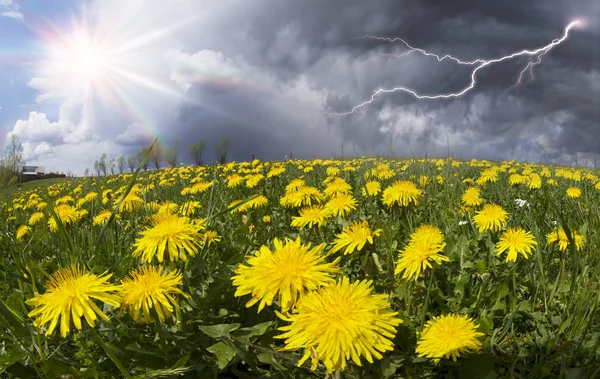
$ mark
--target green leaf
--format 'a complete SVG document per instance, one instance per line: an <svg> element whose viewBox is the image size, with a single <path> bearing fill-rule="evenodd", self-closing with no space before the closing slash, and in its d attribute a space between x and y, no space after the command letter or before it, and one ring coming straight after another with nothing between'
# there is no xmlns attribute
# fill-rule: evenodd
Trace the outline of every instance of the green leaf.
<svg viewBox="0 0 600 379"><path fill-rule="evenodd" d="M182 368L187 362L190 358L190 353L188 353L180 358L171 368L171 369L175 369Z"/></svg>
<svg viewBox="0 0 600 379"><path fill-rule="evenodd" d="M235 355L235 351L231 347L226 344L222 342L219 342L215 344L206 349L217 357L217 364L220 369L224 369L233 358Z"/></svg>
<svg viewBox="0 0 600 379"><path fill-rule="evenodd" d="M258 354L257 353L257 357L261 363L269 364L275 367L279 370L281 371L285 371L285 367L282 366L275 358L272 353L268 352L262 352Z"/></svg>
<svg viewBox="0 0 600 379"><path fill-rule="evenodd" d="M7 369L27 356L27 353L22 351L10 350L4 352L0 357L0 374L4 372Z"/></svg>
<svg viewBox="0 0 600 379"><path fill-rule="evenodd" d="M215 338L221 338L229 335L229 333L240 328L241 324L237 323L231 324L206 325L199 326L200 330L209 336Z"/></svg>
<svg viewBox="0 0 600 379"><path fill-rule="evenodd" d="M31 334L27 325L21 316L16 312L9 307L4 301L0 299L0 314L5 318L8 323L14 330L17 335L25 337L31 337Z"/></svg>
<svg viewBox="0 0 600 379"><path fill-rule="evenodd" d="M494 368L494 361L493 357L489 354L482 354L480 355L472 356L462 360L462 364L460 368L458 377L465 379L477 379L490 378L495 377ZM489 375L494 374L494 377Z"/></svg>
<svg viewBox="0 0 600 379"><path fill-rule="evenodd" d="M260 336L265 334L275 323L276 322L271 321L267 322L266 322L255 325L251 328L253 337L254 336Z"/></svg>
<svg viewBox="0 0 600 379"><path fill-rule="evenodd" d="M157 353L146 347L142 347L136 344L132 343L131 343L126 346L125 345L125 350L127 350L140 354L144 355L148 355L158 357L162 357L162 355Z"/></svg>

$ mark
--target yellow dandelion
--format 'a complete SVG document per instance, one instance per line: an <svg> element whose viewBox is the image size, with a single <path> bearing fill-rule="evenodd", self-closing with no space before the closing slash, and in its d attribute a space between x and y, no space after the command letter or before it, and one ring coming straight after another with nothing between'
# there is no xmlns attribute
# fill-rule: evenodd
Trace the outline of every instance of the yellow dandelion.
<svg viewBox="0 0 600 379"><path fill-rule="evenodd" d="M344 254L350 254L356 251L360 251L368 241L371 244L373 244L373 237L379 236L383 230L379 229L372 231L370 229L367 221L360 222L355 222L347 227L340 233L336 235L336 239L334 242L334 246L331 251L333 253L345 248Z"/></svg>
<svg viewBox="0 0 600 379"><path fill-rule="evenodd" d="M463 316L456 314L450 314L437 317L427 322L419 337L416 350L419 357L433 358L435 364L439 363L442 357L455 361L462 354L468 352L478 352L481 348L481 342L477 339L484 335L477 331L478 326L467 316Z"/></svg>
<svg viewBox="0 0 600 379"><path fill-rule="evenodd" d="M217 243L221 241L221 236L215 231L206 231L202 236L202 245L210 247L212 245Z"/></svg>
<svg viewBox="0 0 600 379"><path fill-rule="evenodd" d="M338 177L332 180L322 192L328 197L333 197L339 194L346 194L352 192L352 187L343 179Z"/></svg>
<svg viewBox="0 0 600 379"><path fill-rule="evenodd" d="M483 199L480 196L480 190L476 187L471 187L466 190L461 199L463 203L464 204L469 207L479 206L483 203Z"/></svg>
<svg viewBox="0 0 600 379"><path fill-rule="evenodd" d="M392 207L395 203L401 206L408 206L411 202L416 205L417 205L422 196L422 192L413 182L402 180L398 180L383 191L383 203L388 206Z"/></svg>
<svg viewBox="0 0 600 379"><path fill-rule="evenodd" d="M411 234L409 242L403 251L401 250L396 264L395 275L402 274L402 279L418 279L422 271L432 267L432 262L439 264L449 260L449 258L440 254L446 246L443 235L440 229L431 225L423 225L418 228Z"/></svg>
<svg viewBox="0 0 600 379"><path fill-rule="evenodd" d="M326 203L325 208L328 209L333 216L337 216L344 217L352 211L356 209L358 204L356 200L352 195L343 193L334 196Z"/></svg>
<svg viewBox="0 0 600 379"><path fill-rule="evenodd" d="M296 366L301 366L307 359L312 358L312 370L316 370L319 362L324 364L329 374L338 370L343 371L350 360L362 367L361 358L365 357L368 362L373 363L374 359L382 359L385 352L394 350L393 340L397 332L396 327L403 322L397 317L397 312L392 311L386 294L373 294L372 281L357 281L352 284L346 276L337 282L304 295L300 300L293 314L285 316L278 312L279 317L291 324L278 329L284 333L274 338L285 339L285 350L304 349L304 354Z"/></svg>
<svg viewBox="0 0 600 379"><path fill-rule="evenodd" d="M294 227L303 228L307 226L311 228L315 225L319 227L325 225L328 219L332 216L330 210L320 205L315 205L315 206L304 208L299 211L300 215L298 216L294 216L290 226Z"/></svg>
<svg viewBox="0 0 600 379"><path fill-rule="evenodd" d="M195 215L197 210L202 207L199 201L185 201L179 208L179 212L182 216L189 217Z"/></svg>
<svg viewBox="0 0 600 379"><path fill-rule="evenodd" d="M254 208L255 209L263 207L267 205L268 204L268 200L266 196L262 195L259 195L249 200L245 203L232 211L232 213L243 213L248 211ZM238 200L235 204L241 203L243 201Z"/></svg>
<svg viewBox="0 0 600 379"><path fill-rule="evenodd" d="M110 217L112 213L112 211L108 210L103 210L98 213L98 215L93 218L93 225L98 226L104 225L107 222Z"/></svg>
<svg viewBox="0 0 600 379"><path fill-rule="evenodd" d="M131 191L123 200L118 212L121 213L131 213L139 210L143 207L144 203L143 199L137 195L134 191Z"/></svg>
<svg viewBox="0 0 600 379"><path fill-rule="evenodd" d="M66 204L62 204L53 208L56 214L63 225L72 225L78 222L85 215L76 208L70 205ZM54 217L51 217L48 221L48 226L51 231L54 232L58 231L58 225Z"/></svg>
<svg viewBox="0 0 600 379"><path fill-rule="evenodd" d="M18 240L22 240L24 239L26 235L30 233L31 229L29 226L25 225L20 225L22 226L19 226L16 232L16 239Z"/></svg>
<svg viewBox="0 0 600 379"><path fill-rule="evenodd" d="M62 337L66 337L70 329L70 321L72 320L74 325L78 330L82 329L81 317L85 317L89 326L94 327L98 316L108 323L110 318L93 302L93 298L114 307L120 307L120 296L110 293L118 290L117 286L107 283L112 274L99 276L85 271L75 266L63 268L52 274L46 283L47 291L43 294L35 294L34 298L28 299L26 303L35 307L27 316L35 318L34 325L39 328L50 322L45 336L51 335L60 321L60 332Z"/></svg>
<svg viewBox="0 0 600 379"><path fill-rule="evenodd" d="M30 217L28 224L31 226L32 226L40 222L41 221L45 218L44 214L40 212L34 212Z"/></svg>
<svg viewBox="0 0 600 379"><path fill-rule="evenodd" d="M200 233L203 228L202 224L197 224L190 222L188 218L179 216L169 213L159 213L153 220L153 225L140 233L141 237L132 245L136 248L133 253L134 258L141 256L143 261L150 263L155 256L161 264L165 258L165 253L167 253L167 260L174 261L179 259L186 261L188 255L195 256L202 243L202 237Z"/></svg>
<svg viewBox="0 0 600 379"><path fill-rule="evenodd" d="M563 228L559 228L547 234L546 236L548 244L558 243L559 250L562 252L566 251L570 244L569 240ZM577 251L581 250L585 243L583 236L571 229L572 236L575 242L576 248Z"/></svg>
<svg viewBox="0 0 600 379"><path fill-rule="evenodd" d="M537 189L541 188L542 184L542 180L540 176L537 174L534 173L530 175L528 179L528 187L531 189Z"/></svg>
<svg viewBox="0 0 600 379"><path fill-rule="evenodd" d="M504 211L500 205L494 204L486 204L481 211L477 212L473 218L473 222L480 232L490 231L491 232L495 232L500 230L506 225L508 217L508 212Z"/></svg>
<svg viewBox="0 0 600 379"><path fill-rule="evenodd" d="M234 272L236 275L232 277L233 285L237 287L235 296L240 297L250 294L253 298L247 302L246 307L250 307L260 301L258 311L259 312L266 306L272 305L274 299L278 295L278 303L283 311L291 309L296 303L299 297L308 291L312 291L324 285L333 281L332 275L342 272L337 266L340 257L330 263L325 262L325 256L321 254L327 244L323 243L311 249L311 244L302 244L299 237L295 241L286 238L283 245L276 237L273 242L275 250L263 245L255 255L247 258L246 264L240 264Z"/></svg>
<svg viewBox="0 0 600 379"><path fill-rule="evenodd" d="M581 195L581 189L577 187L569 187L566 191L566 195L569 197L573 199L576 199L580 197Z"/></svg>
<svg viewBox="0 0 600 379"><path fill-rule="evenodd" d="M381 186L380 182L376 181L368 181L365 185L361 192L363 197L369 197L367 196L373 197L377 196L381 191Z"/></svg>
<svg viewBox="0 0 600 379"><path fill-rule="evenodd" d="M123 310L128 312L131 317L138 323L148 323L154 321L150 311L154 309L159 321L163 322L170 317L175 309L179 308L178 295L190 297L177 287L182 285L182 274L178 271L166 272L162 266L158 267L152 266L142 266L121 281L120 293L122 297L122 302Z"/></svg>
<svg viewBox="0 0 600 379"><path fill-rule="evenodd" d="M270 223L271 221L271 216L267 215L266 215L262 217L262 221L266 223Z"/></svg>
<svg viewBox="0 0 600 379"><path fill-rule="evenodd" d="M533 248L537 243L533 235L520 227L514 227L506 230L500 238L496 248L496 253L498 256L507 251L506 262L512 261L512 262L516 261L518 253L527 259L532 252Z"/></svg>
<svg viewBox="0 0 600 379"><path fill-rule="evenodd" d="M300 188L304 186L306 184L304 180L300 178L296 178L292 180L291 180L289 184L287 185L285 190L289 193L292 192L296 191Z"/></svg>

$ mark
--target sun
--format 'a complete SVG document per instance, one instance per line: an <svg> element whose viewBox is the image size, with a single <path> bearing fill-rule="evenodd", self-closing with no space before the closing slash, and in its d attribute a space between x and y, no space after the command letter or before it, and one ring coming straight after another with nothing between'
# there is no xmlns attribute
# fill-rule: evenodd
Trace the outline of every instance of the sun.
<svg viewBox="0 0 600 379"><path fill-rule="evenodd" d="M105 71L109 69L109 54L107 50L103 50L101 46L96 45L83 36L76 35L65 54L72 58L72 67L77 76L87 79L91 79L102 76Z"/></svg>
<svg viewBox="0 0 600 379"><path fill-rule="evenodd" d="M35 63L35 77L29 82L30 86L38 90L38 102L57 100L63 102L82 104L87 115L105 105L110 109L121 109L138 118L142 108L142 100L158 94L182 99L182 95L168 79L163 70L160 60L165 46L164 41L177 26L165 27L157 26L150 29L139 29L127 24L114 24L92 17L87 10L79 16L73 16L69 23L47 25L37 30L39 35L40 57Z"/></svg>
<svg viewBox="0 0 600 379"><path fill-rule="evenodd" d="M104 44L93 39L86 31L81 30L77 30L69 34L65 35L58 43L49 45L49 57L52 66L52 60L58 71L62 71L66 77L69 76L80 84L89 84L93 81L100 85L102 80L109 80L112 73L118 69L118 55L111 52L111 49Z"/></svg>

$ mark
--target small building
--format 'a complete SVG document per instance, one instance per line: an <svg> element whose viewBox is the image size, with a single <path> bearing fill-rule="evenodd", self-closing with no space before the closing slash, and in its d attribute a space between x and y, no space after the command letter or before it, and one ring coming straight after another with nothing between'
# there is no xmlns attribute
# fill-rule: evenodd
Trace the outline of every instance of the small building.
<svg viewBox="0 0 600 379"><path fill-rule="evenodd" d="M42 166L23 166L22 175L25 177L43 177L45 174L45 168Z"/></svg>

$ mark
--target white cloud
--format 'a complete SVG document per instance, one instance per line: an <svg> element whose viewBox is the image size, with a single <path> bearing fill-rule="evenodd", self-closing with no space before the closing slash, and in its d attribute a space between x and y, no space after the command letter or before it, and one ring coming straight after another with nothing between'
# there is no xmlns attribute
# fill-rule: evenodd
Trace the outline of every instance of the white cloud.
<svg viewBox="0 0 600 379"><path fill-rule="evenodd" d="M116 138L116 142L125 145L131 145L135 146L146 142L153 137L149 134L147 128L143 124L139 123L133 123L128 125L123 133L118 134Z"/></svg>
<svg viewBox="0 0 600 379"><path fill-rule="evenodd" d="M179 50L169 50L165 56L170 65L170 79L182 88L186 93L193 85L200 85L218 88L231 88L247 82L247 79L243 76L248 69L231 59L224 56L221 52L208 50L202 50L194 54L186 54Z"/></svg>
<svg viewBox="0 0 600 379"><path fill-rule="evenodd" d="M13 2L13 0L0 0L0 9L1 13L0 13L2 16L20 20L24 18L24 14L19 11L20 7L19 5Z"/></svg>

